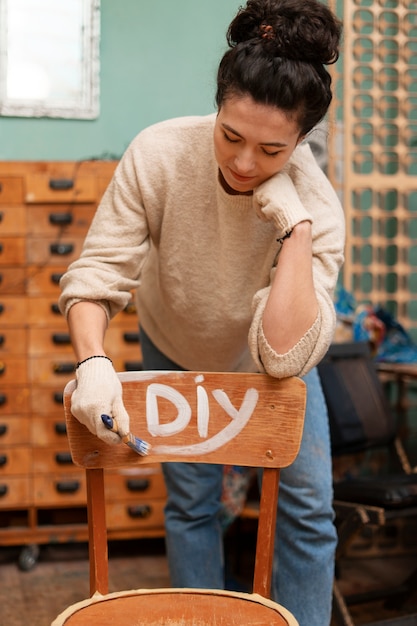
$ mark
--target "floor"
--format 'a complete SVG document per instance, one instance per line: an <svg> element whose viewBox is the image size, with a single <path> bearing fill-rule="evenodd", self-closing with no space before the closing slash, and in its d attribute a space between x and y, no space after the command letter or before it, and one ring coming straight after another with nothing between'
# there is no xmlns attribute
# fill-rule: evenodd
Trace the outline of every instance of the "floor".
<svg viewBox="0 0 417 626"><path fill-rule="evenodd" d="M340 572L340 579L338 583L342 593L357 594L370 591L386 585L388 581L398 584L404 580L417 566L417 556L414 554L410 556L349 560L344 562ZM407 626L417 626L417 597L411 597L401 609L389 609L385 607L386 600L360 604L349 609L354 620L355 626L361 624L368 624L378 620L388 620L396 617L414 614L412 624L407 622ZM337 621L333 618L332 625L337 626Z"/></svg>
<svg viewBox="0 0 417 626"><path fill-rule="evenodd" d="M0 559L0 626L49 626L54 618L68 606L88 596L88 554L86 544L42 546L38 561L30 571L22 571L17 565L22 552L17 548L2 548ZM137 540L111 543L109 548L110 564L110 590L115 591L137 587L153 588L170 586L163 540ZM361 591L382 582L389 576L400 582L417 564L417 554L407 556L365 559L356 558L346 560L341 569L340 587L345 591ZM239 551L237 559L235 537L227 545L230 569L229 582L243 587L249 583L253 557L251 539L246 537L244 543L245 548ZM358 609L352 609L356 626L374 621L383 617L393 617L402 611L387 611L379 604L363 605ZM408 603L407 610L413 609L413 601L417 613L417 598Z"/></svg>
<svg viewBox="0 0 417 626"><path fill-rule="evenodd" d="M2 548L0 563L0 626L49 626L55 617L68 606L89 596L88 546L83 544L41 546L38 563L29 571L21 571L17 565L21 552L15 548ZM155 540L118 542L109 546L109 580L110 592L138 587L154 588L169 586L169 578L163 543Z"/></svg>

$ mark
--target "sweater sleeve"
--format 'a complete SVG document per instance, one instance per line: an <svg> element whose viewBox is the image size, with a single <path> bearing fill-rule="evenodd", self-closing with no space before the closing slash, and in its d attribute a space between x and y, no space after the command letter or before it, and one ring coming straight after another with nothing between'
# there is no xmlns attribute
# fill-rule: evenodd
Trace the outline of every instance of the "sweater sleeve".
<svg viewBox="0 0 417 626"><path fill-rule="evenodd" d="M313 278L319 307L319 312L313 324L301 339L285 354L277 354L266 340L262 326L263 315L270 290L270 286L257 292L253 300L253 317L249 333L249 348L258 368L272 376L282 378L294 375L304 375L320 361L326 352L332 340L336 322L333 295L341 265L344 259L345 225L343 211L337 196L330 183L316 162L308 145L298 147L294 157L286 169L297 191L301 203L312 219L313 254L312 261ZM277 197L276 206L279 213L280 202ZM274 268L271 273L271 282L274 274Z"/></svg>
<svg viewBox="0 0 417 626"><path fill-rule="evenodd" d="M109 319L124 308L131 298L131 292L137 287L141 269L146 259L149 248L149 236L146 215L142 204L140 191L135 168L133 149L129 148L118 166L97 210L86 237L80 257L69 266L60 283L61 291L59 302L61 312L66 315L73 304L83 300L94 301L104 309Z"/></svg>

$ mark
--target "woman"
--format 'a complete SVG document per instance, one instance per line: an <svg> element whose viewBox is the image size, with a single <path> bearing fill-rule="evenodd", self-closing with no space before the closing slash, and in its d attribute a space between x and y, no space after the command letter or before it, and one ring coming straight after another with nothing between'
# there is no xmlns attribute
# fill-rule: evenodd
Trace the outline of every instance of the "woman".
<svg viewBox="0 0 417 626"><path fill-rule="evenodd" d="M131 290L136 288L144 369L178 369L220 371L262 371L279 378L295 375L304 376L308 389L306 424L300 453L294 465L282 473L273 596L297 616L300 626L329 625L336 536L332 521L330 448L326 410L315 367L331 343L335 322L332 297L343 255L344 221L337 197L303 140L325 115L331 100L330 77L324 65L337 60L341 25L326 6L315 0L249 0L232 21L228 33L229 49L220 62L217 85L217 115L181 118L160 123L142 131L127 149L104 196L88 234L81 257L71 265L62 279L61 309L67 318L78 363L72 413L101 439L114 444L119 438L105 429L100 420L102 412L115 416L123 432L130 430L119 383L102 346L108 320L128 303ZM167 550L173 586L222 587L224 583L221 525L219 519L222 467L178 463L163 466L168 492L166 511Z"/></svg>

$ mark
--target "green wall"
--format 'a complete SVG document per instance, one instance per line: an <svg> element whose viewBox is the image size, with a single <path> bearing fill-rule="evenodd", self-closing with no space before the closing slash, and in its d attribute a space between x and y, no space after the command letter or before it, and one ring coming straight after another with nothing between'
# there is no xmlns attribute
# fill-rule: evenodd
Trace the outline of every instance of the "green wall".
<svg viewBox="0 0 417 626"><path fill-rule="evenodd" d="M205 114L214 111L215 80L217 65L226 47L225 32L230 21L242 2L238 0L117 0L101 0L101 45L100 114L97 120L76 120L0 117L0 160L80 160L92 158L119 158L135 135L143 128L154 122L171 117L193 114Z"/></svg>

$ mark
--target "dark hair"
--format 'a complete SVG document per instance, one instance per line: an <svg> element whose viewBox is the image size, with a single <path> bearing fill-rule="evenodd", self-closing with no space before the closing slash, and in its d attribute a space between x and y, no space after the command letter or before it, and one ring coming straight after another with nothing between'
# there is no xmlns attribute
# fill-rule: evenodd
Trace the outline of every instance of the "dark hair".
<svg viewBox="0 0 417 626"><path fill-rule="evenodd" d="M331 77L324 65L334 63L338 58L342 26L339 20L328 7L318 0L248 0L246 7L241 7L228 28L227 37L229 48L224 55L218 68L216 101L218 109L229 97L250 95L256 103L275 106L286 112L290 117L295 116L302 135L307 134L326 114L332 98Z"/></svg>

